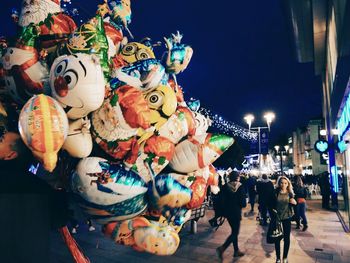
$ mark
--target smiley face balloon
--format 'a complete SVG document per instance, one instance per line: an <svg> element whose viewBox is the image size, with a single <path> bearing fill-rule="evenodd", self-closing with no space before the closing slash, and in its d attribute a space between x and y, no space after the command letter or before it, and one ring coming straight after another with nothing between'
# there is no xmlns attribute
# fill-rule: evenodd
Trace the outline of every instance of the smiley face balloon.
<svg viewBox="0 0 350 263"><path fill-rule="evenodd" d="M93 55L79 53L72 55L64 55L56 58L51 68L50 75L50 84L53 97L59 101L70 119L76 119L84 117L101 106L103 102L105 91L104 77L97 57Z"/></svg>

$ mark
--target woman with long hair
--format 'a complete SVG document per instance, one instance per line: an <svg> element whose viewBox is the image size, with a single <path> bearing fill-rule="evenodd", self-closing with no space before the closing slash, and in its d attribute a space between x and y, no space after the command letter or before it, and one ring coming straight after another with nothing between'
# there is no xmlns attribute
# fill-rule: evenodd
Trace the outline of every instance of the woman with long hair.
<svg viewBox="0 0 350 263"><path fill-rule="evenodd" d="M300 229L300 219L301 217L302 221L303 226L302 231L306 231L308 227L308 222L306 216L306 203L307 191L305 187L304 186L301 176L297 176L294 191L295 189L295 198L297 202L296 209L296 219L297 225L296 229Z"/></svg>
<svg viewBox="0 0 350 263"><path fill-rule="evenodd" d="M294 194L293 187L289 179L285 176L280 176L277 180L275 190L270 199L268 206L271 212L271 216L277 217L277 219L281 221L283 228L283 238L284 242L283 255L283 263L288 263L288 255L290 244L291 223L291 219L293 215L293 210L291 206L298 204L294 198ZM280 246L280 240L275 242L276 258L276 263L281 263Z"/></svg>

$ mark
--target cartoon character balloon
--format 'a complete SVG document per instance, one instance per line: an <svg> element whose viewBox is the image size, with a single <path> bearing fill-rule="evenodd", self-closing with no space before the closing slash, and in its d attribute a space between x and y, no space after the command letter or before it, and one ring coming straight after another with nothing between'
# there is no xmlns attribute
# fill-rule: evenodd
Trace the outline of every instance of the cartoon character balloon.
<svg viewBox="0 0 350 263"><path fill-rule="evenodd" d="M130 219L142 213L147 207L147 202L146 198L147 186L140 176L132 171L126 171L124 167L118 164L113 164L102 158L94 157L89 157L81 160L78 164L75 172L72 177L71 182L73 192L79 195L78 202L88 216L100 223L105 223L113 221Z"/></svg>
<svg viewBox="0 0 350 263"><path fill-rule="evenodd" d="M61 103L69 119L78 119L86 116L91 112L99 108L103 102L105 91L104 77L102 71L98 58L93 55L79 53L74 55L64 55L56 58L51 68L50 75L50 84L53 97Z"/></svg>
<svg viewBox="0 0 350 263"><path fill-rule="evenodd" d="M213 162L225 151L232 145L234 141L232 137L220 134L213 134L209 133L198 136L193 136L188 139L183 141L176 146L174 156L170 162L170 166L176 171L182 173L188 173L205 167Z"/></svg>
<svg viewBox="0 0 350 263"><path fill-rule="evenodd" d="M57 160L57 153L63 144L68 132L68 120L62 108L58 102L50 97L42 94L33 96L22 108L19 118L19 128L20 134L24 142L32 151L35 157L36 157L42 162L45 169L50 172L54 170Z"/></svg>
<svg viewBox="0 0 350 263"><path fill-rule="evenodd" d="M49 77L48 69L46 64L39 60L39 54L35 47L35 42L38 35L38 27L34 27L32 24L25 28L17 42L15 47L8 47L2 58L2 63L4 70L4 78L5 84L10 95L16 102L23 104L34 94L38 94L42 93L49 94L50 89L48 81Z"/></svg>

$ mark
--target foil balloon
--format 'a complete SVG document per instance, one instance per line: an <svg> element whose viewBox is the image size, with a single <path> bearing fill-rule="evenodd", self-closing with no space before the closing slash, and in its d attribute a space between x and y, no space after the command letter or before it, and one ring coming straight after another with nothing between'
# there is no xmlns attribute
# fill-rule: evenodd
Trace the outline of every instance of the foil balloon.
<svg viewBox="0 0 350 263"><path fill-rule="evenodd" d="M142 227L147 227L151 225L151 223L146 218L141 216L137 216L137 217L119 222L112 222L107 224L103 226L102 231L105 235L111 238L115 243L128 246L135 246L134 232L137 228Z"/></svg>
<svg viewBox="0 0 350 263"><path fill-rule="evenodd" d="M135 88L130 86L123 86L112 92L108 98L104 102L101 108L96 111L92 114L92 132L95 140L100 147L109 155L116 159L122 160L131 149L136 142L136 136L139 126L147 130L150 126L150 111L146 102L141 92Z"/></svg>
<svg viewBox="0 0 350 263"><path fill-rule="evenodd" d="M78 195L78 201L81 207L88 217L95 220L100 223L105 223L115 221L130 219L142 213L147 207L147 202L146 198L147 186L140 176L132 171L127 171L122 165L110 163L104 159L96 157L89 157L81 160L78 164L76 170L72 175L71 184L73 192Z"/></svg>
<svg viewBox="0 0 350 263"><path fill-rule="evenodd" d="M3 55L1 63L2 63L4 71L4 81L9 94L18 103L23 104L34 94L38 94L43 93L48 94L50 93L49 82L48 83L49 75L47 65L43 62L39 60L39 54L35 47L35 42L39 33L38 28L31 24L24 29L19 39L18 39L15 47L8 47Z"/></svg>
<svg viewBox="0 0 350 263"><path fill-rule="evenodd" d="M117 0L115 1L111 0L107 0L109 11L110 9L111 18L116 25L120 28L124 28L128 30L128 24L130 24L131 20L131 5L130 0Z"/></svg>
<svg viewBox="0 0 350 263"><path fill-rule="evenodd" d="M168 225L163 225L158 222L154 221L150 221L150 225L145 227L141 227L137 228L134 232L134 237L136 246L134 248L139 250L158 255L162 256L171 255L175 253L180 243L180 239L176 230L172 227Z"/></svg>
<svg viewBox="0 0 350 263"><path fill-rule="evenodd" d="M190 109L195 112L198 111L199 107L200 109L200 101L198 100L195 100L187 102L187 104Z"/></svg>
<svg viewBox="0 0 350 263"><path fill-rule="evenodd" d="M195 121L195 134L196 136L205 134L210 126L212 125L212 121L207 117L198 112L193 112L194 117Z"/></svg>
<svg viewBox="0 0 350 263"><path fill-rule="evenodd" d="M175 144L176 144L185 136L189 134L192 135L194 134L194 118L191 111L186 108L182 107L178 107L178 110L160 127L158 132L160 136L162 136L168 139Z"/></svg>
<svg viewBox="0 0 350 263"><path fill-rule="evenodd" d="M108 56L108 40L105 33L103 20L100 15L96 15L94 18L90 19L87 23L83 24L74 31L69 37L66 43L60 47L58 53L62 55L65 54L71 55L72 54L78 54L82 53L87 54L92 54L99 58L99 63L104 73L105 78L109 79L110 72Z"/></svg>
<svg viewBox="0 0 350 263"><path fill-rule="evenodd" d="M39 1L23 0L22 5L22 9L19 18L19 24L21 27L25 27L32 23L40 27L40 44L41 48L45 48L50 52L54 50L58 43L66 41L68 36L76 27L74 20L67 15L63 13L60 7L60 0L41 0Z"/></svg>
<svg viewBox="0 0 350 263"><path fill-rule="evenodd" d="M172 159L169 164L171 168L178 172L183 173L188 173L203 168L208 165L212 163L225 151L233 144L234 140L230 137L225 135L219 134L213 134L209 133L198 136L193 136L188 139L183 141L177 145L176 145L174 157Z"/></svg>
<svg viewBox="0 0 350 263"><path fill-rule="evenodd" d="M191 200L192 192L190 189L179 182L171 175L167 174L160 174L154 178L152 182L149 186L149 190L150 200L151 207L154 207L159 209L165 206L172 208L181 207L187 204Z"/></svg>
<svg viewBox="0 0 350 263"><path fill-rule="evenodd" d="M115 81L114 88L117 88L118 86L127 84L136 87L145 92L149 91L155 88L161 84L166 84L169 76L165 73L165 69L159 61L155 59L144 59L125 66L114 71Z"/></svg>
<svg viewBox="0 0 350 263"><path fill-rule="evenodd" d="M42 94L33 96L22 108L19 118L19 128L20 134L24 142L32 151L35 157L39 159L42 162L45 169L50 172L54 170L57 160L57 152L59 151L63 144L68 132L68 120L62 108L58 102L50 97Z"/></svg>
<svg viewBox="0 0 350 263"><path fill-rule="evenodd" d="M175 147L171 141L166 138L159 136L153 135L148 139L140 146L134 143L133 148L128 156L124 161L124 164L132 169L140 175L148 183L154 176L158 174L166 167L173 156Z"/></svg>
<svg viewBox="0 0 350 263"><path fill-rule="evenodd" d="M193 50L190 46L182 44L181 45L181 41L183 36L177 30L177 34L172 34L172 38L164 38L166 45L168 49L166 61L166 69L168 73L173 74L177 74L185 70L187 67L190 61L193 54Z"/></svg>
<svg viewBox="0 0 350 263"><path fill-rule="evenodd" d="M185 207L178 207L174 208L166 206L164 206L161 210L162 215L168 223L168 224L172 226L176 231L181 230L182 225L188 221L189 219L190 221L191 214L191 210Z"/></svg>
<svg viewBox="0 0 350 263"><path fill-rule="evenodd" d="M181 86L176 83L174 79L168 79L168 83L170 86L174 91L176 95L178 104L185 106L186 104L184 100L183 90Z"/></svg>
<svg viewBox="0 0 350 263"><path fill-rule="evenodd" d="M103 76L102 70L97 58L93 55L79 53L72 55L64 55L56 58L51 68L50 75L50 84L53 97L61 103L67 114L68 118L73 119L78 119L86 116L91 112L99 108L103 102L105 91L104 77Z"/></svg>
<svg viewBox="0 0 350 263"><path fill-rule="evenodd" d="M90 131L90 125L91 127L90 121L86 116L84 119L72 120L69 121L69 128L68 135L64 143L62 148L66 150L72 157L83 158L89 156L92 150L93 145L92 144L92 139Z"/></svg>
<svg viewBox="0 0 350 263"><path fill-rule="evenodd" d="M190 188L192 191L192 196L190 201L186 206L187 208L192 209L200 207L204 201L207 193L207 181L202 177L198 176L196 177L195 177L190 187Z"/></svg>
<svg viewBox="0 0 350 263"><path fill-rule="evenodd" d="M129 64L132 64L138 61L140 61L150 59L155 59L155 56L152 49L149 47L143 44L136 42L129 42L129 43L125 45L122 49L120 53L121 58L126 62Z"/></svg>
<svg viewBox="0 0 350 263"><path fill-rule="evenodd" d="M177 106L177 101L176 96L173 90L168 86L164 85L160 85L155 89L147 93L145 93L145 97L151 111L151 122L157 130L162 126L173 113L175 113Z"/></svg>
<svg viewBox="0 0 350 263"><path fill-rule="evenodd" d="M123 35L122 31L113 26L111 23L105 22L104 23L104 28L108 43L108 58L111 58L115 56L119 52L122 40L123 40Z"/></svg>

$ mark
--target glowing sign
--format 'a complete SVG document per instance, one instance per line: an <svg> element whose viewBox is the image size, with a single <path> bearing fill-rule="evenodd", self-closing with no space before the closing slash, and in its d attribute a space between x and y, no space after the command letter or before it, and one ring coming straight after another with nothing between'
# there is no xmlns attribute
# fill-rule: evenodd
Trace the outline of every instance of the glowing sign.
<svg viewBox="0 0 350 263"><path fill-rule="evenodd" d="M324 140L319 140L315 142L315 146L314 147L316 151L322 154L323 153L327 152L329 147L328 142Z"/></svg>
<svg viewBox="0 0 350 263"><path fill-rule="evenodd" d="M339 132L338 136L339 140L340 141L341 141L343 136L348 129L349 129L350 115L350 97L348 96L346 100L346 102L341 114L341 115L337 122L337 128Z"/></svg>

